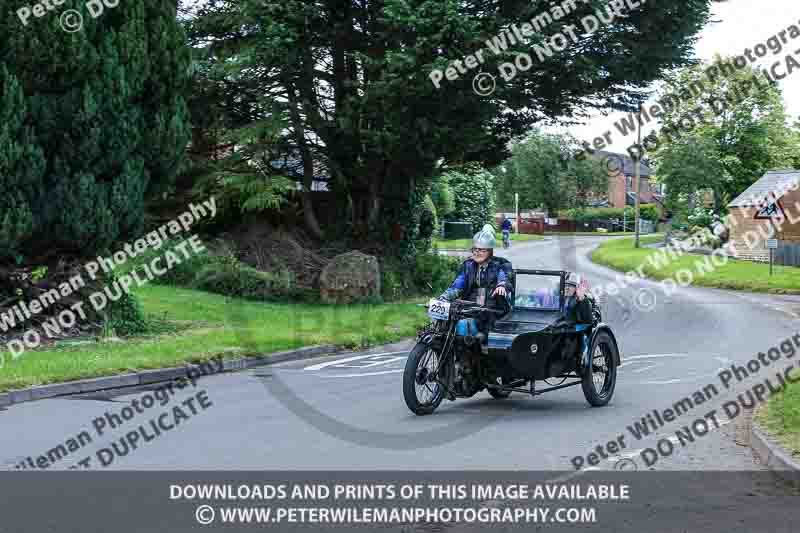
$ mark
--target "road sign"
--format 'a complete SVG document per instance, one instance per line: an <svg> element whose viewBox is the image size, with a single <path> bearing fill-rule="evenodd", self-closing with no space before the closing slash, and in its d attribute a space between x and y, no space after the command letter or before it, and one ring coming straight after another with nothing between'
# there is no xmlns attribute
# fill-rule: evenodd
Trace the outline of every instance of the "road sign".
<svg viewBox="0 0 800 533"><path fill-rule="evenodd" d="M753 219L770 219L772 218L785 219L785 213L779 199L770 201L766 200L761 204Z"/></svg>
<svg viewBox="0 0 800 533"><path fill-rule="evenodd" d="M767 242L767 248L770 249L777 249L778 247L778 239L767 239L766 244Z"/></svg>

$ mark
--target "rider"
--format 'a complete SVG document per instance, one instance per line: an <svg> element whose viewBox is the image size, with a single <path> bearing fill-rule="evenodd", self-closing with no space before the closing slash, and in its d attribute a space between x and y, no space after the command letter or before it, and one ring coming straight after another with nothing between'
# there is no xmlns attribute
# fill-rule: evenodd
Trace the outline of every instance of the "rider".
<svg viewBox="0 0 800 533"><path fill-rule="evenodd" d="M487 305L487 292L493 288L489 297L494 298L508 311L511 307L511 302L513 298L513 287L511 282L513 274L512 262L504 258L493 256L493 250L496 245L494 230L491 225L487 224L473 237L472 257L464 261L454 282L439 298L449 300L460 299L474 301L481 305ZM474 319L460 320L457 327L457 334L467 336L474 336L480 331L486 333L491 325L486 323L480 324Z"/></svg>
<svg viewBox="0 0 800 533"><path fill-rule="evenodd" d="M502 224L501 228L503 236L504 241L510 240L510 232L513 228L513 224L510 219L506 217Z"/></svg>

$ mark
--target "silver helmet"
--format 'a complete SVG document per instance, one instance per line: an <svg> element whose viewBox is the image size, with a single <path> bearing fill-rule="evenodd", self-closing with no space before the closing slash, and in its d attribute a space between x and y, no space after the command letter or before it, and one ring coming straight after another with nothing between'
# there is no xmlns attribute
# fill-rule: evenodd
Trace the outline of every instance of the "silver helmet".
<svg viewBox="0 0 800 533"><path fill-rule="evenodd" d="M473 240L473 247L488 249L494 249L496 245L496 239L494 229L491 224L486 224L479 232L474 235Z"/></svg>
<svg viewBox="0 0 800 533"><path fill-rule="evenodd" d="M569 286L576 287L580 284L581 280L581 276L573 272L570 272L566 278L565 283L565 285L569 287Z"/></svg>

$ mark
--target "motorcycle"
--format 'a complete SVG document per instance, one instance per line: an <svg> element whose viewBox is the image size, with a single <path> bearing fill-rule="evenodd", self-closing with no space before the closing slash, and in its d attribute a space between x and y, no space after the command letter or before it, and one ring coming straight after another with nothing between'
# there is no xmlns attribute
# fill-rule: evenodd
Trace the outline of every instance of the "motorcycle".
<svg viewBox="0 0 800 533"><path fill-rule="evenodd" d="M565 281L569 271L515 270L512 282L513 303L510 310L463 300L447 301L433 298L426 307L432 322L419 331L416 344L408 356L403 375L403 395L407 407L417 415L432 414L446 397L449 401L471 397L485 389L495 399L506 399L513 391L533 395L581 384L586 402L595 407L606 405L612 398L616 383L616 369L622 363L617 341L610 327L602 322L602 313L597 302L591 297L592 321L587 324L578 324L565 318ZM520 283L520 277L559 277L558 287L551 286L533 290L529 278ZM465 330L463 319L474 319L491 324L488 335L481 332ZM550 387L540 390L536 389L536 381L543 381ZM562 379L558 384L549 383L548 379Z"/></svg>

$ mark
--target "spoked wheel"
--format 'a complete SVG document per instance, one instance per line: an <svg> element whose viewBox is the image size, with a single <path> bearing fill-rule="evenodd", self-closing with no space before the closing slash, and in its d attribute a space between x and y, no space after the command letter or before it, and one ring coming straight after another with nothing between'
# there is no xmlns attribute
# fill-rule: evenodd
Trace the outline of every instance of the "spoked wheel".
<svg viewBox="0 0 800 533"><path fill-rule="evenodd" d="M491 396L496 399L504 399L509 397L512 391L504 391L496 389L490 388L486 388ZM507 386L507 381L504 379L502 379L502 383Z"/></svg>
<svg viewBox="0 0 800 533"><path fill-rule="evenodd" d="M443 387L433 380L433 375L439 363L440 358L438 352L424 343L418 343L410 353L405 366L403 380L403 395L408 408L417 415L424 415L431 414L440 404L444 395Z"/></svg>
<svg viewBox="0 0 800 533"><path fill-rule="evenodd" d="M595 407L604 406L609 402L615 389L617 370L616 364L617 348L610 335L604 331L600 331L591 347L591 355L592 359L590 367L584 373L582 377L582 388L587 402Z"/></svg>

